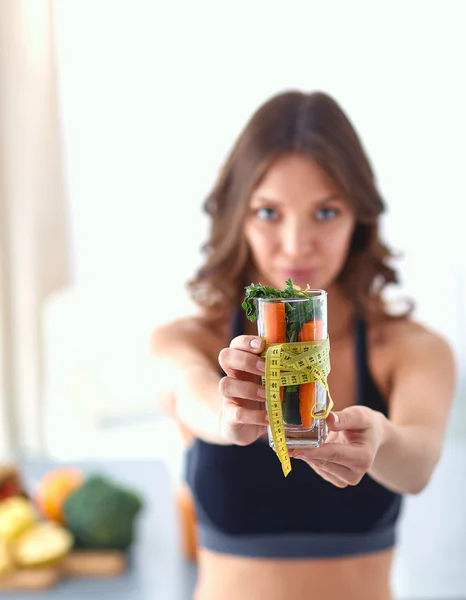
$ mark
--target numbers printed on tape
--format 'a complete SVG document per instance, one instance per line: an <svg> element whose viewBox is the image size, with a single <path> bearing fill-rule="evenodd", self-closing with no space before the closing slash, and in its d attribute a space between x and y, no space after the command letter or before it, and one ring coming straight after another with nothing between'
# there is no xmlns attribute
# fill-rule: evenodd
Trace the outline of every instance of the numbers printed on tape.
<svg viewBox="0 0 466 600"><path fill-rule="evenodd" d="M282 467L285 477L291 470L291 464L286 444L280 395L280 368L276 368L280 366L280 348L273 345L267 348L266 353L266 372L265 376L266 396L266 401L269 417L269 423L276 452L282 465Z"/></svg>
<svg viewBox="0 0 466 600"><path fill-rule="evenodd" d="M325 341L275 344L267 345L263 354L266 364L265 376L261 377L266 389L266 403L269 416L269 422L275 449L281 463L284 475L287 476L291 470L291 463L286 442L280 394L280 387L315 382L320 382L327 391L329 398L328 406L314 405L312 412L313 418L326 418L333 406L326 379L330 371L329 352L330 348L328 335Z"/></svg>

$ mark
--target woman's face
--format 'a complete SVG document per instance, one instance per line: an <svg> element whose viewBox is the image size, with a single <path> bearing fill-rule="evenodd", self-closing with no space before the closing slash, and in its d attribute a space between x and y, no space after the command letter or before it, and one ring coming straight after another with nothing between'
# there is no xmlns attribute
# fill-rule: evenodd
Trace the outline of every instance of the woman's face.
<svg viewBox="0 0 466 600"><path fill-rule="evenodd" d="M258 282L278 288L284 288L287 277L292 277L295 284L305 288L308 283L311 288L329 289L338 276L346 260L355 223L354 214L349 204L326 173L311 159L298 155L288 155L274 162L251 197L245 223L245 233L258 273Z"/></svg>

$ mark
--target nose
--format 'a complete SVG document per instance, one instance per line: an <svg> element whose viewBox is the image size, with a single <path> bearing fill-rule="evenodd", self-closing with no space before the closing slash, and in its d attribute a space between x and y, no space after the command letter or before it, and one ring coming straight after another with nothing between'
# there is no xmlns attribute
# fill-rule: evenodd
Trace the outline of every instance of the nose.
<svg viewBox="0 0 466 600"><path fill-rule="evenodd" d="M283 253L291 259L295 259L308 256L313 250L315 243L315 236L311 226L305 219L297 219L292 222L285 223L283 227L281 238Z"/></svg>

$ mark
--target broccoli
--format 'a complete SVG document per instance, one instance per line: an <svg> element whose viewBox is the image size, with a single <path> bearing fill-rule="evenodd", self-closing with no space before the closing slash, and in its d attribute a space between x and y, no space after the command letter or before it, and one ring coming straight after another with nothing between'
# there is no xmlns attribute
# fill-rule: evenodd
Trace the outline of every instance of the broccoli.
<svg viewBox="0 0 466 600"><path fill-rule="evenodd" d="M75 547L85 549L108 549L126 551L131 545L133 540L135 520L143 506L142 498L134 491L124 488L102 475L89 475L80 487L70 493L65 502L64 507L65 522L75 539Z"/></svg>

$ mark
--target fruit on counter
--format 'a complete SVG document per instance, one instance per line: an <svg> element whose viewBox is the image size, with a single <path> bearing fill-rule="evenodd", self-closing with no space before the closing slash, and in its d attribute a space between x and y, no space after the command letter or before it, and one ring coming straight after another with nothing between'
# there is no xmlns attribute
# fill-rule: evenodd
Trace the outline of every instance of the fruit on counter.
<svg viewBox="0 0 466 600"><path fill-rule="evenodd" d="M6 541L12 540L34 525L38 522L38 515L32 503L27 499L21 496L13 496L0 501L0 538Z"/></svg>
<svg viewBox="0 0 466 600"><path fill-rule="evenodd" d="M9 544L5 539L0 539L0 576L4 575L12 570L13 566L13 560L12 560L9 548Z"/></svg>
<svg viewBox="0 0 466 600"><path fill-rule="evenodd" d="M68 553L73 546L74 540L72 534L61 525L49 520L42 521L32 501L21 496L15 496L0 501L0 575L6 574L10 571L16 571L15 567L34 567L56 562Z"/></svg>
<svg viewBox="0 0 466 600"><path fill-rule="evenodd" d="M57 467L45 474L40 481L35 490L34 496L34 500L38 508L44 517L59 523L63 523L63 505L68 495L83 483L85 476L84 472L77 468L65 466L67 467Z"/></svg>
<svg viewBox="0 0 466 600"><path fill-rule="evenodd" d="M20 473L16 466L3 464L4 465L0 465L0 501L13 496L27 496L21 478Z"/></svg>
<svg viewBox="0 0 466 600"><path fill-rule="evenodd" d="M38 523L26 531L14 540L11 549L13 559L18 566L27 567L34 567L54 563L66 556L73 546L74 542L72 534L60 524L50 521L44 521Z"/></svg>
<svg viewBox="0 0 466 600"><path fill-rule="evenodd" d="M88 475L83 484L68 495L63 508L63 512L66 526L74 536L76 548L91 549L127 550L133 543L136 518L143 506L143 501L138 493L125 487L103 475Z"/></svg>

